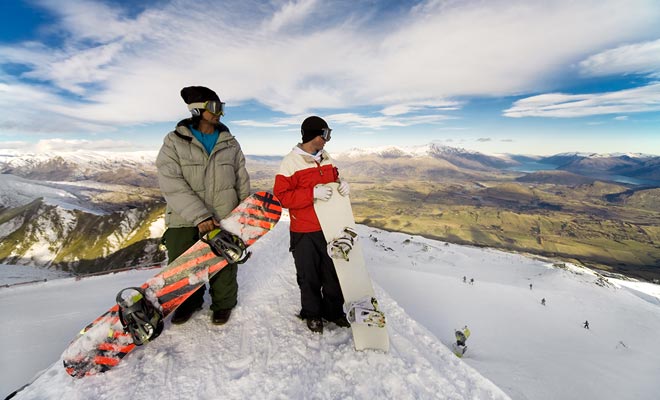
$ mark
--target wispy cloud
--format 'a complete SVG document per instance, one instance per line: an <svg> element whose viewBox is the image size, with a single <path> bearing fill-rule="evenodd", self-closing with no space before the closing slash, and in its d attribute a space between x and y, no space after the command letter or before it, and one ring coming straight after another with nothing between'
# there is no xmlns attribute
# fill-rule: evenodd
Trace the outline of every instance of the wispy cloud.
<svg viewBox="0 0 660 400"><path fill-rule="evenodd" d="M646 74L660 78L660 39L652 41L649 41L621 46L593 55L578 64L583 75L594 76L605 76L619 74L629 74L633 73Z"/></svg>
<svg viewBox="0 0 660 400"><path fill-rule="evenodd" d="M357 113L336 113L322 116L330 125L339 124L357 128L380 129L388 127L403 127L424 124L437 124L456 117L441 114L423 115L365 115ZM232 124L242 126L265 128L281 128L285 127L298 128L300 124L308 115L304 114L300 114L286 118L277 118L265 121L249 120L232 120Z"/></svg>
<svg viewBox="0 0 660 400"><path fill-rule="evenodd" d="M415 112L442 111L452 111L460 109L463 104L463 102L447 100L448 101L439 101L408 103L395 104L387 107L381 110L381 113L388 116L394 116L407 114Z"/></svg>
<svg viewBox="0 0 660 400"><path fill-rule="evenodd" d="M178 94L182 86L197 84L214 88L223 100L235 105L255 100L273 110L294 116L320 109L335 110L335 122L373 128L437 122L449 118L445 114L463 104L453 99L475 96L499 96L540 92L548 88L548 76L560 73L599 49L610 48L659 36L660 4L642 0L623 3L617 0L575 2L477 1L452 2L429 0L394 15L383 11L386 2L326 2L311 0L264 2L252 0L230 0L212 5L182 0L156 3L135 16L118 7L91 0L37 0L58 18L50 28L63 40L57 47L33 41L0 47L0 64L17 64L26 69L20 76L0 76L6 90L0 90L0 103L6 106L3 126L31 133L47 121L57 121L58 128L100 130L115 126L173 120L188 114ZM346 111L361 106L380 107L382 116L362 116ZM34 120L21 109L40 100L47 105ZM24 102L16 102L9 94L23 92Z"/></svg>
<svg viewBox="0 0 660 400"><path fill-rule="evenodd" d="M95 122L85 118L79 118L76 114L76 108L80 104L60 96L56 90L46 85L26 84L7 79L5 80L11 83L0 83L0 107L3 111L3 116L0 120L0 128L6 132L28 132L32 134L108 131L115 129L113 126Z"/></svg>
<svg viewBox="0 0 660 400"><path fill-rule="evenodd" d="M581 117L595 115L631 113L654 111L660 111L660 83L653 83L642 87L605 93L589 94L571 94L553 93L534 96L516 101L511 108L504 111L504 116L517 118L522 117L555 117L562 118Z"/></svg>
<svg viewBox="0 0 660 400"><path fill-rule="evenodd" d="M307 17L313 12L318 0L299 0L285 3L279 10L274 13L272 17L266 21L265 26L266 30L277 31L285 27L298 24L303 24L305 17Z"/></svg>
<svg viewBox="0 0 660 400"><path fill-rule="evenodd" d="M267 128L284 128L299 125L306 116L300 115L290 117L286 118L276 118L264 121L252 120L232 120L232 125L244 126L248 127Z"/></svg>
<svg viewBox="0 0 660 400"><path fill-rule="evenodd" d="M453 119L453 117L438 114L430 115L410 116L406 117L400 116L390 116L386 115L378 116L368 116L355 113L339 113L328 115L326 118L329 122L351 126L358 128L377 129L381 129L387 127L404 127L423 124L437 124L449 119Z"/></svg>
<svg viewBox="0 0 660 400"><path fill-rule="evenodd" d="M134 142L112 140L110 139L93 140L75 139L44 139L37 142L34 147L35 152L40 153L63 151L85 151L83 150L100 151L108 150L117 151L133 151L137 150Z"/></svg>
<svg viewBox="0 0 660 400"><path fill-rule="evenodd" d="M22 141L2 141L0 147L0 151L5 150L21 150L27 148L29 148L29 143Z"/></svg>

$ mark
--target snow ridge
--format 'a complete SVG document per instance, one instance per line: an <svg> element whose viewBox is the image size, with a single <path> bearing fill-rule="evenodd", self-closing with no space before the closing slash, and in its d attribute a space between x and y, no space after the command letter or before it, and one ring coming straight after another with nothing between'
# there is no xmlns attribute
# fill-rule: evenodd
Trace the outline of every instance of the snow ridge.
<svg viewBox="0 0 660 400"><path fill-rule="evenodd" d="M82 279L63 279L0 290L0 337L0 365L12 365L0 375L0 393L8 393L40 370L45 372L16 399L84 398L107 399L157 398L236 399L369 399L499 399L506 398L539 400L601 398L657 399L657 377L660 373L660 286L627 279L613 279L576 265L487 249L461 246L394 232L387 232L359 225L358 231L380 304L388 318L391 352L354 352L349 331L329 324L323 335L312 334L295 315L299 310L299 297L292 258L288 252L288 221L284 219L254 247L251 260L239 268L239 302L228 324L218 328L210 323L208 307L182 326L169 325L156 341L132 353L112 372L74 381L63 371L60 356L78 330L109 307L120 288L139 285L157 273L153 269ZM454 340L453 329L468 324L472 331L466 356L459 360L447 349ZM463 283L463 277L476 278L474 284ZM587 318L592 326L588 331L581 326Z"/></svg>
<svg viewBox="0 0 660 400"><path fill-rule="evenodd" d="M129 399L135 398L254 399L413 399L434 398L459 399L508 399L507 395L471 367L459 360L425 328L413 320L380 288L375 286L381 305L388 313L392 347L389 353L354 350L350 330L329 324L323 335L311 333L297 317L299 299L293 262L288 253L288 226L287 222L278 224L275 230L255 244L251 261L240 268L239 277L239 303L228 324L218 327L209 323L209 311L199 312L185 325L173 326L168 323L166 329L156 341L134 352L116 368L108 373L75 381L65 373L60 360L55 361L38 379L19 394L15 399L58 398ZM108 305L122 285L131 285L125 281L112 286L110 276L93 278L75 283L64 278L54 286L70 287L80 293L85 282L97 289L95 296ZM133 272L133 285L138 284L155 271ZM63 297L61 307L68 309L81 309L82 305ZM43 286L44 296L62 297ZM73 336L77 328L66 332Z"/></svg>
<svg viewBox="0 0 660 400"><path fill-rule="evenodd" d="M476 155L480 153L466 149L448 146L435 143L428 143L428 144L416 146L382 146L367 148L354 148L344 152L337 154L337 157L357 158L372 155L378 156L386 158L391 157L409 157L414 158L444 155Z"/></svg>

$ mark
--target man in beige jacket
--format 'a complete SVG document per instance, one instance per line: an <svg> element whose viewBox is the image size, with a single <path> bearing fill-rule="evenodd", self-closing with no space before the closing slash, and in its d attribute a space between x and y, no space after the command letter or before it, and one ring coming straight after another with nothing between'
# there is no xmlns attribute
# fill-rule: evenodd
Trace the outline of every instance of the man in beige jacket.
<svg viewBox="0 0 660 400"><path fill-rule="evenodd" d="M167 203L165 221L167 228L163 236L163 242L167 248L169 262L173 261L195 243L203 235L219 226L219 221L223 218L250 194L250 181L245 165L245 157L236 138L230 134L229 129L219 121L224 112L224 105L213 90L200 86L182 88L181 95L193 117L179 121L174 131L166 136L156 161L160 188ZM212 323L220 325L226 323L237 300L237 264L229 264L210 280ZM172 323L180 324L189 320L193 313L202 308L205 287L201 287L177 308L172 318Z"/></svg>

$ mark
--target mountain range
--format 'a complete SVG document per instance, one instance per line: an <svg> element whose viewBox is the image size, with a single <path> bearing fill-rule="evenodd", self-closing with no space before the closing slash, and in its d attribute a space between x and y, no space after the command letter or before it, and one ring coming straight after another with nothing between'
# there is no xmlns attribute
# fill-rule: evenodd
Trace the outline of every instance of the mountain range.
<svg viewBox="0 0 660 400"><path fill-rule="evenodd" d="M156 152L117 153L113 152L77 152L41 154L25 154L0 150L0 262L48 267L83 274L138 265L160 263L166 258L157 243L164 229L162 218L164 202L158 189L155 164ZM460 181L478 185L480 181L508 174L522 182L542 184L589 185L595 181L594 175L625 174L646 179L660 177L660 157L646 155L612 154L607 155L568 153L547 157L512 155L488 155L468 150L431 143L425 146L405 147L388 146L365 149L355 149L334 155L343 175L358 182L389 182L393 180L443 182ZM281 156L248 156L247 163L255 189L270 190ZM652 209L657 194L630 186L604 193L608 200L622 204L637 204L646 209ZM515 172L511 169L529 162L555 165L557 170L528 173ZM483 200L494 199L492 189L485 188L483 194L465 195ZM551 209L562 207L535 200L534 204L544 204ZM465 190L458 188L454 192L459 193ZM510 196L505 200L512 205Z"/></svg>
<svg viewBox="0 0 660 400"><path fill-rule="evenodd" d="M539 159L541 163L556 165L558 169L564 170L580 174L593 175L603 175L607 174L628 176L629 177L654 181L660 181L660 157L643 154L592 154L570 153L565 153Z"/></svg>
<svg viewBox="0 0 660 400"><path fill-rule="evenodd" d="M438 173L442 175L471 176L476 172L490 172L498 170L510 170L529 162L552 166L556 169L582 175L602 177L609 175L620 175L628 177L660 182L660 156L624 153L605 154L589 153L563 153L550 156L535 156L508 154L490 155L451 146L430 143L422 146L386 146L369 148L353 149L332 155L337 159L357 169L368 167L375 161L389 161L392 165L389 169L386 164L375 171L382 173L391 172L396 174L403 165L410 165L409 161L427 166L428 174ZM10 174L28 179L52 181L91 181L153 188L157 187L155 163L156 152L150 151L127 153L103 152L67 152L39 154L25 154L14 152L2 151L0 155L0 174ZM246 155L248 163L277 167L282 156L256 156Z"/></svg>

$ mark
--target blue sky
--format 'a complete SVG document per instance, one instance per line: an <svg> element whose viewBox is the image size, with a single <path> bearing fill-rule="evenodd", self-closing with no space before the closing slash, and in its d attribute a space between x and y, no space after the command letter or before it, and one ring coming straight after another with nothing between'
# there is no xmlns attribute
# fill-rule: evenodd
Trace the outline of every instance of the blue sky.
<svg viewBox="0 0 660 400"><path fill-rule="evenodd" d="M335 131L327 150L338 152L352 148L391 145L413 146L436 142L488 153L556 154L563 151L660 153L660 1L568 1L460 1L444 0L410 1L233 0L221 1L127 1L15 0L0 2L0 149L33 151L66 150L158 150L165 134L189 113L178 93L183 86L204 85L214 89L228 106L223 120L238 138L246 154L284 154L298 142L300 122L312 113L324 117Z"/></svg>

